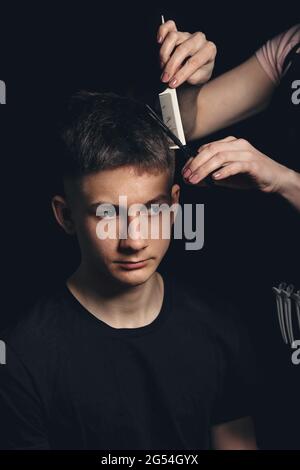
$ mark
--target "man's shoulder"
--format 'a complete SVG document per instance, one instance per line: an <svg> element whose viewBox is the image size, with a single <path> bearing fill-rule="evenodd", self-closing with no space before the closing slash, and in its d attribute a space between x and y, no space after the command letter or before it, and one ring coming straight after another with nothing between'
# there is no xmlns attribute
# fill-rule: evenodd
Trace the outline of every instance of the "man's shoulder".
<svg viewBox="0 0 300 470"><path fill-rule="evenodd" d="M33 350L35 346L43 345L45 348L49 342L53 342L61 330L61 323L65 320L64 316L64 290L63 285L56 285L44 292L38 294L37 298L28 305L22 313L18 314L16 319L5 327L0 333L0 338L13 348L25 350L29 349Z"/></svg>
<svg viewBox="0 0 300 470"><path fill-rule="evenodd" d="M190 281L182 278L172 279L172 287L174 303L174 308L182 312L182 317L185 322L189 322L193 325L205 328L215 337L222 340L233 342L238 341L238 336L242 328L240 316L242 315L237 306L229 296L219 293L217 287L206 286L200 281Z"/></svg>

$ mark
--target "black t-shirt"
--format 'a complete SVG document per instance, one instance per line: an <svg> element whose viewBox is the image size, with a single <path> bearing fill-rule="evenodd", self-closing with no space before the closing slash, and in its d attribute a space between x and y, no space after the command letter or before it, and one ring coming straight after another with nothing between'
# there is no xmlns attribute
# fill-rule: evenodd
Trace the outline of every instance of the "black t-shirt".
<svg viewBox="0 0 300 470"><path fill-rule="evenodd" d="M250 398L254 381L253 373L255 364L247 337L237 325L230 307L173 278L164 276L165 290L163 304L159 313L150 324L137 328L113 328L85 309L64 284L50 294L42 296L18 323L0 334L0 339L6 342L6 364L0 365L0 448L5 449L100 449L104 450L123 449L161 450L210 449L210 429L212 425L251 415Z"/></svg>

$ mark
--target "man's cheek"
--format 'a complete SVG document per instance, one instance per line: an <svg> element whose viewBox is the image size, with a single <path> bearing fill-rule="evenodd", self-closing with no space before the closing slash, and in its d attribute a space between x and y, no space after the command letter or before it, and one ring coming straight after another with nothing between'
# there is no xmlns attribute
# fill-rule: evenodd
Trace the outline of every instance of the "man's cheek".
<svg viewBox="0 0 300 470"><path fill-rule="evenodd" d="M151 218L150 217L148 233L148 238L152 240L170 240L172 232L172 219L172 215L166 214L160 214L159 216L155 216Z"/></svg>
<svg viewBox="0 0 300 470"><path fill-rule="evenodd" d="M80 227L78 227L77 233L79 242L82 247L85 247L85 250L97 252L101 252L103 249L102 245L106 238L100 238L97 233L97 228L99 219L90 220L88 217L86 220L84 220Z"/></svg>
<svg viewBox="0 0 300 470"><path fill-rule="evenodd" d="M92 231L99 240L118 240L119 236L122 236L123 231L126 235L126 227L123 227L123 225L120 225L117 218L113 218L109 219L102 219L98 220L96 224L93 227Z"/></svg>
<svg viewBox="0 0 300 470"><path fill-rule="evenodd" d="M152 250L157 257L158 258L161 260L164 256L166 253L168 249L170 244L170 240L168 239L161 239L153 241L152 242Z"/></svg>

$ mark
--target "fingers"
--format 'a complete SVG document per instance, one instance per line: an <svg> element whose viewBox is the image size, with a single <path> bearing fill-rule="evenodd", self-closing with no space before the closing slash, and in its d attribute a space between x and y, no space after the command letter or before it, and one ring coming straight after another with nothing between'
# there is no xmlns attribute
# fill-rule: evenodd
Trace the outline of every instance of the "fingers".
<svg viewBox="0 0 300 470"><path fill-rule="evenodd" d="M220 139L219 142L225 142L229 141L238 140L236 137L232 136L229 136L223 139Z"/></svg>
<svg viewBox="0 0 300 470"><path fill-rule="evenodd" d="M176 64L172 66L172 59L170 60L172 53L176 46L178 46L174 54L178 55L178 51L181 46L179 45L183 43L191 36L190 33L170 31L167 35L161 47L159 55L160 59L161 67L167 64L167 66L164 71L168 74L169 80L175 72L175 66L178 67L182 63L177 60ZM168 63L169 59L171 63L166 64ZM184 56L182 60L184 60ZM163 80L166 81L168 80Z"/></svg>
<svg viewBox="0 0 300 470"><path fill-rule="evenodd" d="M193 159L195 157L190 157L186 162L183 168L183 169L188 166Z"/></svg>
<svg viewBox="0 0 300 470"><path fill-rule="evenodd" d="M194 157L190 157L184 165L181 171L182 174L184 174L186 169L190 166L189 165L194 158L196 158L196 157L198 154ZM216 142L228 142L236 140L236 138L232 136L229 136L227 137ZM198 152L202 149L206 147L209 144L206 144L198 148Z"/></svg>
<svg viewBox="0 0 300 470"><path fill-rule="evenodd" d="M233 188L246 189L257 187L267 192L270 185L270 175L272 172L270 169L269 158L257 150L245 139L237 139L231 135L223 139L203 145L198 149L198 153L195 157L188 160L182 170L183 177L185 182L199 186L203 186L208 175L211 175L217 185L226 186Z"/></svg>
<svg viewBox="0 0 300 470"><path fill-rule="evenodd" d="M212 173L214 178L218 179L220 176L225 175L224 177L230 176L228 169L232 163L238 163L237 168L241 171L249 173L251 172L251 155L248 151L231 150L223 151L218 152L213 156L200 165L196 167L192 173L185 172L184 177L186 181L193 184L197 184L205 178Z"/></svg>
<svg viewBox="0 0 300 470"><path fill-rule="evenodd" d="M205 45L206 41L205 34L198 32L194 34L186 33L172 32L168 34L165 40L167 44L167 49L169 53L170 49L170 43L172 46L172 51L176 45L177 47L173 54L163 55L161 57L166 64L165 71L171 79L184 61L194 55ZM164 54L164 43L161 48L161 52ZM198 61L196 58L196 64ZM205 59L206 63L208 61Z"/></svg>
<svg viewBox="0 0 300 470"><path fill-rule="evenodd" d="M163 43L164 40L168 33L172 31L177 31L177 28L175 22L172 20L168 20L168 21L161 25L160 26L158 29L157 36L157 42L159 43Z"/></svg>
<svg viewBox="0 0 300 470"><path fill-rule="evenodd" d="M196 167L206 162L210 158L218 152L225 151L233 151L237 150L242 151L248 151L250 152L253 148L246 140L242 139L238 139L232 136L229 136L225 138L206 144L205 144L198 148L198 152L191 163L189 165L185 164L182 171L189 167L192 173L196 168Z"/></svg>
<svg viewBox="0 0 300 470"><path fill-rule="evenodd" d="M204 43L202 48L193 54L192 55L191 45L188 44L190 40L190 38L177 47L177 48L164 70L170 75L170 87L179 86L187 80L192 84L199 85L208 81L212 73L213 67L210 65L214 62L216 54L216 48L214 44L210 42ZM181 68L180 66L185 58L190 56L183 66Z"/></svg>
<svg viewBox="0 0 300 470"><path fill-rule="evenodd" d="M199 85L208 81L211 76L213 70L216 53L216 47L214 43L207 40L205 34L199 31L193 34L186 32L179 32L174 21L170 20L159 27L157 34L157 41L162 45L159 52L161 68L165 67L161 76L161 80L165 83L170 82L168 86L177 87L187 80L190 84Z"/></svg>
<svg viewBox="0 0 300 470"><path fill-rule="evenodd" d="M214 145L217 144L225 142L231 142L240 140L233 136L228 136L228 137L215 141L205 144L202 145L197 149L199 153L200 152L204 149L209 147L213 148Z"/></svg>
<svg viewBox="0 0 300 470"><path fill-rule="evenodd" d="M251 166L249 161L238 161L230 163L221 169L216 172L212 175L214 179L219 180L242 173L251 173Z"/></svg>
<svg viewBox="0 0 300 470"><path fill-rule="evenodd" d="M230 151L232 152L226 151L216 153L212 158L207 159L205 163L201 162L202 163L194 167L193 171L190 173L190 169L187 170L183 176L189 183L197 184L198 183L205 178L210 174L215 171L219 169L220 167L233 159L237 159L237 155L232 155L238 152Z"/></svg>
<svg viewBox="0 0 300 470"><path fill-rule="evenodd" d="M235 142L238 140L231 136L230 137L201 146L198 150L198 154L195 156L191 162L186 162L182 170L182 174L189 168L191 175L197 168L205 163L218 152L225 151L236 150Z"/></svg>

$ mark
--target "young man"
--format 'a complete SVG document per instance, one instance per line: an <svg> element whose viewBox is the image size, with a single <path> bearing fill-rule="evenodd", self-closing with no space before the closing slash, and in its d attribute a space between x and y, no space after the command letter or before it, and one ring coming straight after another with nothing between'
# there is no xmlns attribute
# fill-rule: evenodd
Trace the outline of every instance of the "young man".
<svg viewBox="0 0 300 470"><path fill-rule="evenodd" d="M67 234L76 235L81 251L81 264L59 289L39 300L27 315L1 335L7 350L6 364L0 367L1 447L7 449L179 449L256 449L248 399L253 385L252 360L246 341L226 305L200 295L196 290L176 281L176 273L163 277L157 269L169 246L171 240L162 236L162 214L153 208L154 203L171 205L179 201L179 185L173 183L174 155L163 132L141 104L133 100L115 95L81 92L71 99L61 132L62 144L57 171L61 172L64 184L63 191L52 198L52 207L57 221ZM126 238L121 230L115 237L100 237L99 223L122 230L126 219L127 225L136 221L140 227L146 219L151 227L159 227L159 238L152 238L135 229ZM134 204L147 209L141 213L127 212L124 220L119 196L126 197L128 209ZM170 228L175 221L170 217Z"/></svg>

